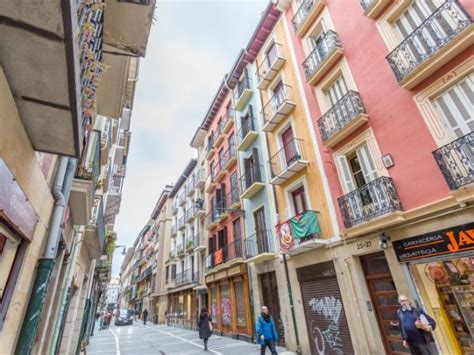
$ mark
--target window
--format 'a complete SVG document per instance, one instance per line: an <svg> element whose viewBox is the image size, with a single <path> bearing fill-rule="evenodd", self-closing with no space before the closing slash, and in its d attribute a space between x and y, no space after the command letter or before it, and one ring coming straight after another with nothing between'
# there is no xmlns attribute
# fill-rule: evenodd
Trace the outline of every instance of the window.
<svg viewBox="0 0 474 355"><path fill-rule="evenodd" d="M236 149L235 136L233 132L229 135L228 141L229 149L229 158L235 155Z"/></svg>
<svg viewBox="0 0 474 355"><path fill-rule="evenodd" d="M343 76L342 75L336 79L327 90L327 94L331 103L331 106L333 106L347 93L348 89L345 81Z"/></svg>
<svg viewBox="0 0 474 355"><path fill-rule="evenodd" d="M271 67L271 66L275 61L278 57L278 51L277 46L275 42L272 42L272 43L269 47L266 52L266 59L267 67Z"/></svg>
<svg viewBox="0 0 474 355"><path fill-rule="evenodd" d="M171 280L175 280L176 278L176 264L173 264L171 268Z"/></svg>
<svg viewBox="0 0 474 355"><path fill-rule="evenodd" d="M210 166L211 180L214 180L215 178L215 172L214 165L214 161L211 161Z"/></svg>
<svg viewBox="0 0 474 355"><path fill-rule="evenodd" d="M371 181L375 180L378 176L373 160L366 144L364 143L353 151L345 155L342 155L338 157L341 176L343 177L343 185L346 193L362 187Z"/></svg>
<svg viewBox="0 0 474 355"><path fill-rule="evenodd" d="M237 219L232 222L233 226L234 240L240 240L241 238L241 225L240 218Z"/></svg>
<svg viewBox="0 0 474 355"><path fill-rule="evenodd" d="M294 137L292 129L290 125L281 135L281 139L283 147L286 164L286 165L285 169L287 167L296 160L298 160L298 156Z"/></svg>
<svg viewBox="0 0 474 355"><path fill-rule="evenodd" d="M272 96L272 112L276 112L284 101L285 99L284 86L282 81L281 80L277 82L277 84L273 87L272 91L273 95Z"/></svg>
<svg viewBox="0 0 474 355"><path fill-rule="evenodd" d="M222 169L224 165L225 155L224 148L221 148L219 151L218 156L219 154L219 168Z"/></svg>
<svg viewBox="0 0 474 355"><path fill-rule="evenodd" d="M300 214L306 211L307 210L307 206L304 186L302 186L291 192L294 211L296 215Z"/></svg>
<svg viewBox="0 0 474 355"><path fill-rule="evenodd" d="M432 101L438 114L452 139L459 138L473 131L474 131L474 73L470 73L457 83L444 92Z"/></svg>
<svg viewBox="0 0 474 355"><path fill-rule="evenodd" d="M261 208L254 212L254 216L255 230L256 236L255 241L257 245L257 249L258 253L269 252L269 247L267 238L265 218L264 207Z"/></svg>
<svg viewBox="0 0 474 355"><path fill-rule="evenodd" d="M241 129L242 133L241 138L245 137L248 132L250 131L254 131L253 118L253 109L252 105L249 105L248 109L245 115L241 116Z"/></svg>
<svg viewBox="0 0 474 355"><path fill-rule="evenodd" d="M165 276L166 282L167 283L168 283L169 277L169 266L170 265L166 266Z"/></svg>
<svg viewBox="0 0 474 355"><path fill-rule="evenodd" d="M407 8L400 16L395 22L397 32L399 36L400 42L407 37L423 22L436 10L437 6L435 5L433 0L415 0L412 5ZM420 41L419 44L423 45L422 41Z"/></svg>

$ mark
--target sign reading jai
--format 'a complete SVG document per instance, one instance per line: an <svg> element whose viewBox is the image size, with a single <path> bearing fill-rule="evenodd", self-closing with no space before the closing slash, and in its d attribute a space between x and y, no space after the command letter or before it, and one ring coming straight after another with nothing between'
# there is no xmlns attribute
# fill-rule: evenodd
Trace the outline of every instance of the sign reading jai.
<svg viewBox="0 0 474 355"><path fill-rule="evenodd" d="M397 257L400 262L404 262L434 256L438 256L466 251L470 250L474 250L474 222L469 224L461 225L447 229L434 232L399 241L393 242L393 244Z"/></svg>

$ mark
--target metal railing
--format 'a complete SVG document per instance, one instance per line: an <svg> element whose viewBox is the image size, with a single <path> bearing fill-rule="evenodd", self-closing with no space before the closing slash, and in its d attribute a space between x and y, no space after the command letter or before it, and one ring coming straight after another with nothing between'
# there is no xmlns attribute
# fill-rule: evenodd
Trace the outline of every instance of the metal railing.
<svg viewBox="0 0 474 355"><path fill-rule="evenodd" d="M219 214L217 210L216 209L217 206L213 206L207 214L207 223L208 225L216 222L218 218Z"/></svg>
<svg viewBox="0 0 474 355"><path fill-rule="evenodd" d="M337 33L329 29L323 36L321 40L307 57L303 63L303 68L307 80L311 78L335 49L337 48L341 48L340 42Z"/></svg>
<svg viewBox="0 0 474 355"><path fill-rule="evenodd" d="M215 148L213 148L215 137L214 133L211 133L207 142L206 150L206 154L210 154L208 153Z"/></svg>
<svg viewBox="0 0 474 355"><path fill-rule="evenodd" d="M187 190L183 189L179 196L178 201L180 206L181 205L186 201L186 191Z"/></svg>
<svg viewBox="0 0 474 355"><path fill-rule="evenodd" d="M268 122L273 120L275 116L279 111L283 104L287 102L293 102L293 96L292 87L288 85L284 84L282 88L276 92L264 106L261 113L262 117L262 125L264 126Z"/></svg>
<svg viewBox="0 0 474 355"><path fill-rule="evenodd" d="M235 140L232 140L229 145L229 148L225 151L222 164L221 165L221 169L222 169L227 165L230 160L237 157L236 151L236 147Z"/></svg>
<svg viewBox="0 0 474 355"><path fill-rule="evenodd" d="M244 192L254 184L254 183L259 182L263 182L262 178L262 174L261 172L262 166L260 165L254 165L249 169L244 171L244 173L240 176L241 188L242 192Z"/></svg>
<svg viewBox="0 0 474 355"><path fill-rule="evenodd" d="M463 186L474 182L474 132L471 132L466 135L457 139L450 143L436 150L432 153L448 185L451 190L456 190Z"/></svg>
<svg viewBox="0 0 474 355"><path fill-rule="evenodd" d="M226 244L222 249L223 253L223 262L227 262L237 258L242 258L243 256L242 242L241 239L235 239L235 240L231 242ZM241 237L239 236L235 236L239 238Z"/></svg>
<svg viewBox="0 0 474 355"><path fill-rule="evenodd" d="M359 0L361 5L364 10L364 12L371 8L373 5L377 0Z"/></svg>
<svg viewBox="0 0 474 355"><path fill-rule="evenodd" d="M186 250L193 249L195 246L195 242L194 237L195 236L191 235L186 237Z"/></svg>
<svg viewBox="0 0 474 355"><path fill-rule="evenodd" d="M192 206L188 207L188 209L186 211L186 219L188 222L192 220L194 218L196 209L195 208L194 203Z"/></svg>
<svg viewBox="0 0 474 355"><path fill-rule="evenodd" d="M387 59L398 81L402 80L411 72L434 55L450 41L461 32L472 24L472 20L468 14L457 0L447 0L398 45L392 52L388 54Z"/></svg>
<svg viewBox="0 0 474 355"><path fill-rule="evenodd" d="M184 248L183 244L180 244L176 246L176 255L179 257L183 255L184 255Z"/></svg>
<svg viewBox="0 0 474 355"><path fill-rule="evenodd" d="M278 176L294 163L300 161L306 161L305 145L303 139L294 138L287 143L276 153L270 158L269 162L271 174L272 178Z"/></svg>
<svg viewBox="0 0 474 355"><path fill-rule="evenodd" d="M185 218L186 217L182 216L180 217L179 217L177 225L178 229L180 229L184 227L185 225Z"/></svg>
<svg viewBox="0 0 474 355"><path fill-rule="evenodd" d="M230 191L225 197L226 201L226 205L229 206L236 204L240 202L240 190L238 186L233 186Z"/></svg>
<svg viewBox="0 0 474 355"><path fill-rule="evenodd" d="M241 97L243 93L246 89L251 89L250 86L250 79L248 76L248 74L245 74L242 80L238 82L235 88L234 97L234 101L237 102Z"/></svg>
<svg viewBox="0 0 474 355"><path fill-rule="evenodd" d="M274 67L278 60L280 60L284 59L282 55L281 54L282 49L282 45L277 43L273 43L276 49L275 57L270 61L267 55L264 60L264 61L259 64L258 64L256 73L258 82L261 82L269 72L275 70Z"/></svg>
<svg viewBox="0 0 474 355"><path fill-rule="evenodd" d="M171 236L173 236L177 234L177 231L178 229L176 224L173 224L171 227Z"/></svg>
<svg viewBox="0 0 474 355"><path fill-rule="evenodd" d="M94 186L96 178L100 175L100 160L101 146L100 141L99 132L95 131L92 131L87 141L87 144L80 162L77 168L75 176L76 178L84 180L94 181ZM95 185L94 188L95 191Z"/></svg>
<svg viewBox="0 0 474 355"><path fill-rule="evenodd" d="M402 210L402 206L395 187L391 178L387 177L380 177L349 193L338 198L338 202L345 228L349 228L361 223L366 222L372 219L389 213Z"/></svg>
<svg viewBox="0 0 474 355"><path fill-rule="evenodd" d="M192 276L193 276L190 269L186 269L186 270L176 274L176 284L182 284L190 282L192 282Z"/></svg>
<svg viewBox="0 0 474 355"><path fill-rule="evenodd" d="M249 132L254 131L256 131L255 126L255 121L254 123L255 118L253 116L249 116L247 120L243 121L241 121L241 126L237 132L237 136L239 144L242 142Z"/></svg>
<svg viewBox="0 0 474 355"><path fill-rule="evenodd" d="M257 230L256 233L249 236L245 239L246 245L246 258L251 258L264 253L271 253L275 252L275 244L273 239L273 235L271 230Z"/></svg>
<svg viewBox="0 0 474 355"><path fill-rule="evenodd" d="M360 114L366 114L366 111L358 92L353 91L349 91L330 108L317 122L323 141L327 140L340 131L350 123L355 118Z"/></svg>
<svg viewBox="0 0 474 355"><path fill-rule="evenodd" d="M292 24L295 31L296 33L308 17L310 13L318 2L322 1L320 0L303 0L297 10L292 20Z"/></svg>
<svg viewBox="0 0 474 355"><path fill-rule="evenodd" d="M214 253L212 253L207 255L205 260L206 270L212 269L214 266Z"/></svg>

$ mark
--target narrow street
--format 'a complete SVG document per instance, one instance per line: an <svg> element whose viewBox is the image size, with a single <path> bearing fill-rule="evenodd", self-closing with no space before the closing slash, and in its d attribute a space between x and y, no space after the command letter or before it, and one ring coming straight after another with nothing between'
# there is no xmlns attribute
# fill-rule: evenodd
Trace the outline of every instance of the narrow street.
<svg viewBox="0 0 474 355"><path fill-rule="evenodd" d="M203 350L202 340L200 340L197 332L180 328L161 325L148 324L145 326L140 322L134 322L133 326L122 326L118 327L114 326L102 331L95 331L94 336L90 338L90 343L87 349L87 355L133 355L137 354L144 355L151 354L155 355L202 354L230 355L237 354L243 355L260 353L257 345L234 339L213 335L209 341L209 349L207 352ZM278 354L292 354L281 348L277 348ZM99 328L96 323L96 330Z"/></svg>

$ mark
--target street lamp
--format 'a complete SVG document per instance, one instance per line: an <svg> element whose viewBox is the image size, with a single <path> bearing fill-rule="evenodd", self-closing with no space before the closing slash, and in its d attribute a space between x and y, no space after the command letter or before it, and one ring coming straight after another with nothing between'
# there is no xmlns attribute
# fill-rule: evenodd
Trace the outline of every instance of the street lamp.
<svg viewBox="0 0 474 355"><path fill-rule="evenodd" d="M126 254L126 246L122 245L117 245L116 244L115 249L119 248L123 248L122 252L121 253L124 257Z"/></svg>

